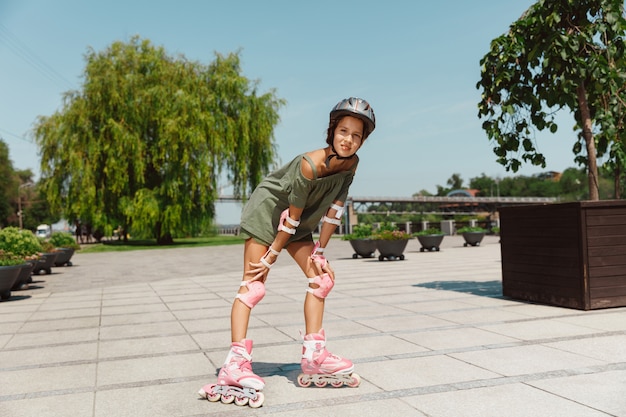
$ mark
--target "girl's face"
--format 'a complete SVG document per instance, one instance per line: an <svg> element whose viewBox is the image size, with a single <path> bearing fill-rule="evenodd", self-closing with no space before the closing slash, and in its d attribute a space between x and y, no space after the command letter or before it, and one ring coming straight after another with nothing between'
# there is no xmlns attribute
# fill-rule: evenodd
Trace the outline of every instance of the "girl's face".
<svg viewBox="0 0 626 417"><path fill-rule="evenodd" d="M350 116L344 116L339 122L335 129L333 143L335 150L340 157L349 157L356 153L362 144L364 131L364 124L362 120L356 117Z"/></svg>

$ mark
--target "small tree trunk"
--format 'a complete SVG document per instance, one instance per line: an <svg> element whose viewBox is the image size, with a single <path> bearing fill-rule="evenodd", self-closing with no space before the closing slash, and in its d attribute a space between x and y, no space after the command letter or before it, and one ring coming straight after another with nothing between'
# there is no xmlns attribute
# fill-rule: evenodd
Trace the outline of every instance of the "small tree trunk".
<svg viewBox="0 0 626 417"><path fill-rule="evenodd" d="M577 95L581 116L581 124L586 145L588 160L588 178L589 200L595 201L599 200L599 191L598 172L596 156L596 149L591 126L592 126L591 115L586 95L586 90L583 82L577 87Z"/></svg>

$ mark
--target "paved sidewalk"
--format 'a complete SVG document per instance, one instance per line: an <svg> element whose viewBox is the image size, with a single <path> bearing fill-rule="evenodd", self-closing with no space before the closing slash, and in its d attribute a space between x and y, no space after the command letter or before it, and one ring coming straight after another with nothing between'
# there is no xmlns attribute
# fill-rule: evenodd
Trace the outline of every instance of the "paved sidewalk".
<svg viewBox="0 0 626 417"><path fill-rule="evenodd" d="M360 388L301 388L296 384L301 347L299 330L303 328L302 305L306 284L295 263L285 253L271 272L266 297L253 311L249 336L255 341L254 368L266 381L264 406L257 410L198 399L195 392L204 384L213 381L229 347L229 308L241 278L242 246L74 255L72 267L53 268L51 275L37 276L31 290L14 292L12 300L0 303L0 416L144 417L177 416L334 416L525 417L529 416L572 417L626 416L626 308L584 311L524 303L501 297L500 248L496 237L487 236L480 247L463 247L461 237L445 237L440 252L420 252L417 240L410 241L403 262L353 258L350 243L334 239L326 250L337 275L336 286L328 298L325 321L329 350L352 359L362 379Z"/></svg>

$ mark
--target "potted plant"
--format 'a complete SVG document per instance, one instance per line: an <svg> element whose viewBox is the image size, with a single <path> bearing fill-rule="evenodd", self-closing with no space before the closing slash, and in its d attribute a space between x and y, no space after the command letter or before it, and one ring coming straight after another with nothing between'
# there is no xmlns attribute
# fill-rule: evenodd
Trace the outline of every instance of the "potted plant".
<svg viewBox="0 0 626 417"><path fill-rule="evenodd" d="M445 235L438 229L434 228L429 228L414 234L417 238L421 245L420 252L429 251L440 251L440 245Z"/></svg>
<svg viewBox="0 0 626 417"><path fill-rule="evenodd" d="M387 223L383 223L373 236L376 242L377 248L379 252L379 261L383 261L385 259L393 260L397 259L402 260L405 258L403 254L411 235L405 232L398 230L397 226Z"/></svg>
<svg viewBox="0 0 626 417"><path fill-rule="evenodd" d="M11 253L6 252L0 249L0 299L5 300L9 299L11 295L11 291L19 275L21 269L24 263L23 259Z"/></svg>
<svg viewBox="0 0 626 417"><path fill-rule="evenodd" d="M76 250L81 248L76 241L71 233L58 231L57 232L53 232L49 240L52 245L57 249L58 253L54 263L57 267L66 265L68 266L72 266L71 259Z"/></svg>
<svg viewBox="0 0 626 417"><path fill-rule="evenodd" d="M0 249L21 259L23 265L16 281L12 289L14 290L27 289L33 269L39 258L42 248L39 241L31 231L24 229L19 229L16 227L8 227L0 230Z"/></svg>
<svg viewBox="0 0 626 417"><path fill-rule="evenodd" d="M479 227L464 227L457 230L457 233L462 234L465 241L464 247L471 246L478 246L483 239L487 231L483 228Z"/></svg>
<svg viewBox="0 0 626 417"><path fill-rule="evenodd" d="M376 249L376 242L372 238L372 226L369 224L358 224L352 227L352 234L347 234L342 237L342 240L348 240L355 252L352 259L356 259L360 256L364 258L372 258Z"/></svg>
<svg viewBox="0 0 626 417"><path fill-rule="evenodd" d="M42 247L43 252L33 271L33 274L39 274L43 272L47 274L51 274L51 269L55 262L59 252L52 243L42 238L38 238Z"/></svg>

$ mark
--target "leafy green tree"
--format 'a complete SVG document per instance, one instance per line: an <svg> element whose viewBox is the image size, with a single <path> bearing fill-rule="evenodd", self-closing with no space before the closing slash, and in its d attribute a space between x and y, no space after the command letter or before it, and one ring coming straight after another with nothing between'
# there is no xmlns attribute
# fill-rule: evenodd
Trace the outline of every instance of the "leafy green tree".
<svg viewBox="0 0 626 417"><path fill-rule="evenodd" d="M488 176L483 172L480 177L471 178L469 184L469 188L479 190L478 196L485 197L497 197L499 190L499 186L494 179Z"/></svg>
<svg viewBox="0 0 626 417"><path fill-rule="evenodd" d="M9 218L13 216L15 211L13 203L15 202L19 184L18 185L12 163L9 157L9 150L7 145L1 137L0 140L0 228L9 225Z"/></svg>
<svg viewBox="0 0 626 417"><path fill-rule="evenodd" d="M450 186L451 190L463 189L463 179L462 179L460 174L456 173L454 173L447 181L447 185Z"/></svg>
<svg viewBox="0 0 626 417"><path fill-rule="evenodd" d="M534 140L536 131L547 129L553 133L557 130L555 115L560 110L570 111L574 116L582 141L575 142L573 149L577 162L586 164L588 171L589 199L599 200L597 157L603 155L614 144L616 139L625 137L621 118L624 113L624 60L625 54L623 37L626 29L623 0L539 0L512 24L508 32L492 41L490 50L481 61L481 78L476 87L483 90L479 108L479 117L484 118L483 127L489 138L495 142L494 152L503 166L516 172L521 164L519 157L524 161L545 167L545 157L537 148ZM584 145L587 154L581 154Z"/></svg>
<svg viewBox="0 0 626 417"><path fill-rule="evenodd" d="M41 117L36 126L35 135L41 156L41 185L53 209L62 210L66 218L91 224L94 228L111 230L119 226L138 235L151 235L161 244L171 243L174 236L193 235L212 222L220 175L224 171L237 196L244 197L267 174L275 157L274 128L279 120L278 110L285 102L276 97L274 89L264 95L257 92L258 83L249 80L241 74L239 54L216 55L214 61L207 65L168 55L164 49L136 37L127 43L116 42L101 52L89 50L85 57L84 81L81 90L66 92L62 110L48 117Z"/></svg>

